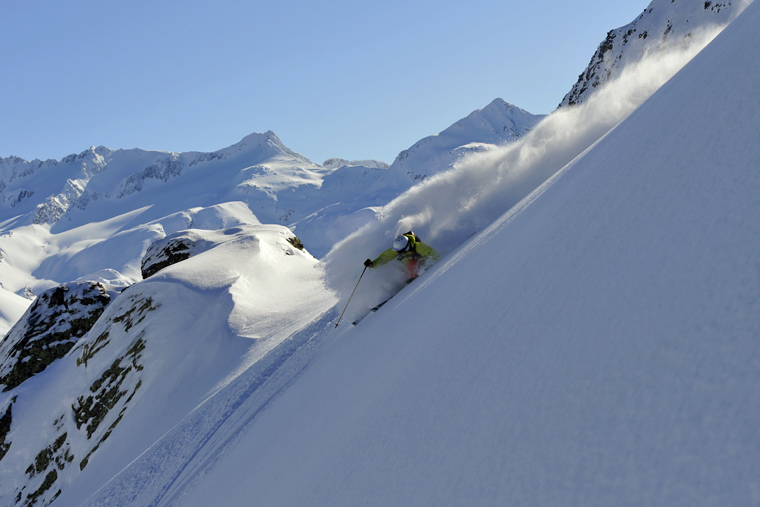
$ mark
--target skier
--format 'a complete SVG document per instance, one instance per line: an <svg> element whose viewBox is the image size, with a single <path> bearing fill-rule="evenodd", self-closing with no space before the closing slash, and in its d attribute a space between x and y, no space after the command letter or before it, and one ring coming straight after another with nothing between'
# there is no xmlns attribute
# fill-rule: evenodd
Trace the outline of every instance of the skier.
<svg viewBox="0 0 760 507"><path fill-rule="evenodd" d="M438 260L440 256L433 248L425 244L411 231L396 236L392 248L385 251L376 260L367 259L364 264L365 267L373 268L381 266L395 259L403 263L406 268L407 284L418 277L423 267L429 262L432 264Z"/></svg>

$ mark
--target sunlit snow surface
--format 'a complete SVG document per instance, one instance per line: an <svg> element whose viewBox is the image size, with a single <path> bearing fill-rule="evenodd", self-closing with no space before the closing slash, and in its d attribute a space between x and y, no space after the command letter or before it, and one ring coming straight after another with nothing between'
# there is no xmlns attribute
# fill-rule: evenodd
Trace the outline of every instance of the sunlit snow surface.
<svg viewBox="0 0 760 507"><path fill-rule="evenodd" d="M63 483L73 481L71 495L84 494L83 500L158 440L163 474L147 473L165 488L167 475L181 472L210 437L218 438L217 430L256 387L271 376L272 360L261 360L271 351L301 345L297 334L335 306L336 297L324 287L324 271L315 258L287 242L292 233L280 225L243 225L215 231L193 230L201 246L191 258L161 270L147 280L126 289L109 306L90 332L68 355L12 391L0 393L0 406L6 407L13 395L13 419L18 422L10 434L11 445L0 466L0 505L11 505L17 489L27 495L37 488L42 477L32 480L15 463L34 463L39 450L63 433L67 435L65 447L75 460L57 470ZM68 414L92 391L103 371L116 364L139 342L144 347L117 388L130 395L119 416L125 395L90 437ZM182 420L189 413L193 431L167 434L178 422L183 430ZM213 395L212 412L202 402ZM63 499L55 501L64 506L68 501ZM90 452L98 444L97 453Z"/></svg>
<svg viewBox="0 0 760 507"><path fill-rule="evenodd" d="M31 301L1 288L0 290L0 335L5 335L13 324L19 319L31 302Z"/></svg>
<svg viewBox="0 0 760 507"><path fill-rule="evenodd" d="M753 4L694 61L600 142L510 212L460 248L356 328L338 328L329 345L295 381L262 412L250 411L246 429L229 442L218 461L211 460L183 490L159 499L158 505L260 504L265 505L752 505L760 502L760 439L756 430L760 404L760 323L760 202L760 147L755 141L760 116L755 95L760 78L760 6ZM117 504L142 465L134 465L90 500L90 505Z"/></svg>
<svg viewBox="0 0 760 507"><path fill-rule="evenodd" d="M0 505L12 505L16 491L35 489L43 477L29 481L19 463L31 464L42 447L65 431L76 462L58 474L62 493L54 505L633 505L749 505L760 503L758 413L760 283L757 120L760 9L753 5L735 24L647 102L638 107L696 53L696 49L659 55L636 66L577 110L556 112L512 147L469 145L452 171L428 178L388 206L354 210L379 219L338 245L321 263L287 241L293 234L282 226L261 225L248 204L213 194L224 187L213 175L179 185L197 200L160 199L159 182L147 181L147 191L92 223L72 210L70 224L19 226L18 216L0 225L25 241L0 243L7 255L2 274L19 289L31 283L51 286L65 278L92 277L121 288L139 279L139 256L153 240L192 226L205 245L196 255L130 287L111 304L88 336L67 356L9 393L0 393L0 408L15 396L9 456L0 463ZM404 284L390 266L366 272L341 328L333 326L362 270L362 261L386 248L394 234L411 228L448 257L355 328L348 323ZM91 440L70 418L61 418L137 337L146 339L142 368L123 384L134 393L121 416L111 411ZM334 230L318 227L321 219L343 229L360 227L367 217L350 216L356 203L325 204L296 225L296 231L311 221L330 244ZM355 193L366 182L325 163L333 178L292 176ZM149 298L151 312L127 331L122 316ZM121 421L79 474L79 461L117 420ZM112 342L103 354L79 364L107 329ZM251 166L248 172L267 179L267 170ZM102 181L109 188L136 182Z"/></svg>

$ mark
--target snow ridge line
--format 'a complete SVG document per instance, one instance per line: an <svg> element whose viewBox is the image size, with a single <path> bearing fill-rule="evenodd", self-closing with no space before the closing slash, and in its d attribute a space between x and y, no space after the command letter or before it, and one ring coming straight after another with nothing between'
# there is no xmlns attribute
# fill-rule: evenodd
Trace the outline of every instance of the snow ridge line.
<svg viewBox="0 0 760 507"><path fill-rule="evenodd" d="M321 345L329 335L337 311L333 308L284 341L230 384L209 398L83 503L88 506L139 505L154 507L161 505L176 505L192 490L194 485L224 456L233 442L244 433L246 428L308 365L321 349Z"/></svg>

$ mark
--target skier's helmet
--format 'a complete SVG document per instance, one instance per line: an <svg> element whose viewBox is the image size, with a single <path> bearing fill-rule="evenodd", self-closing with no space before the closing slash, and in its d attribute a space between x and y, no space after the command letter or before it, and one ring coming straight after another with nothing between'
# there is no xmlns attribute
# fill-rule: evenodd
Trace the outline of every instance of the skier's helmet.
<svg viewBox="0 0 760 507"><path fill-rule="evenodd" d="M393 243L393 250L398 251L404 251L409 245L409 238L404 235L398 235L395 239Z"/></svg>

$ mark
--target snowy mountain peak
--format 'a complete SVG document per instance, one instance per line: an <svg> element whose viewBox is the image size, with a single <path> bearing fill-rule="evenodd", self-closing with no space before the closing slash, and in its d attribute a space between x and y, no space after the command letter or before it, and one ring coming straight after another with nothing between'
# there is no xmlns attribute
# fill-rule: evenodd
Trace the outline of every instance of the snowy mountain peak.
<svg viewBox="0 0 760 507"><path fill-rule="evenodd" d="M623 68L630 64L641 60L645 54L653 52L662 52L672 48L688 46L699 39L700 32L704 30L713 30L726 25L739 15L752 0L716 1L670 0L653 0L640 16L628 25L609 31L606 38L599 46L587 68L579 77L577 82L563 99L559 107L582 103L598 88L619 76Z"/></svg>
<svg viewBox="0 0 760 507"><path fill-rule="evenodd" d="M245 159L252 164L260 163L271 158L283 157L295 159L298 163L314 169L319 167L304 156L293 151L286 147L272 130L262 133L253 133L246 136L240 141L226 148L208 153L198 153L189 164L193 166L200 163L214 160L239 159Z"/></svg>
<svg viewBox="0 0 760 507"><path fill-rule="evenodd" d="M406 188L429 177L449 169L464 156L475 151L484 151L517 140L529 132L545 115L534 115L497 97L483 109L476 110L438 134L424 138L408 149L401 152L390 167L388 172L377 185L377 188Z"/></svg>
<svg viewBox="0 0 760 507"><path fill-rule="evenodd" d="M57 225L62 219L72 220L77 213L96 205L102 206L111 203L111 208L120 208L118 201L144 200L146 205L167 200L165 195L160 199L148 195L161 191L188 192L187 185L192 183L182 176L189 171L197 176L199 171L220 176L207 184L217 187L217 192L231 193L229 201L241 200L241 195L263 192L268 200L276 199L277 192L306 184L318 185L322 168L305 157L287 148L273 131L250 134L237 143L218 151L206 153L197 152L177 153L136 149L128 150L113 150L103 146L96 147L65 157L59 162L28 162L15 157L0 160L0 220L21 215L25 223ZM214 205L218 202L196 202L196 206ZM199 194L193 190L190 195Z"/></svg>
<svg viewBox="0 0 760 507"><path fill-rule="evenodd" d="M479 132L478 142L497 144L513 141L526 134L535 123L537 117L541 119L541 115L534 115L501 99L497 98L482 109L474 111L467 116L439 134L439 136L456 136L460 133L467 135L471 140L475 139L474 133Z"/></svg>
<svg viewBox="0 0 760 507"><path fill-rule="evenodd" d="M274 147L284 150L288 150L285 146L274 132L269 130L264 133L259 133L255 132L246 136L240 141L225 149L228 150L237 149L241 149L246 146L251 147L259 147L263 145Z"/></svg>
<svg viewBox="0 0 760 507"><path fill-rule="evenodd" d="M508 102L501 98L496 98L484 108L475 111L467 116L477 115L479 112L485 115L497 113L497 112L502 115L513 116L518 115L530 115L530 113L515 105Z"/></svg>

